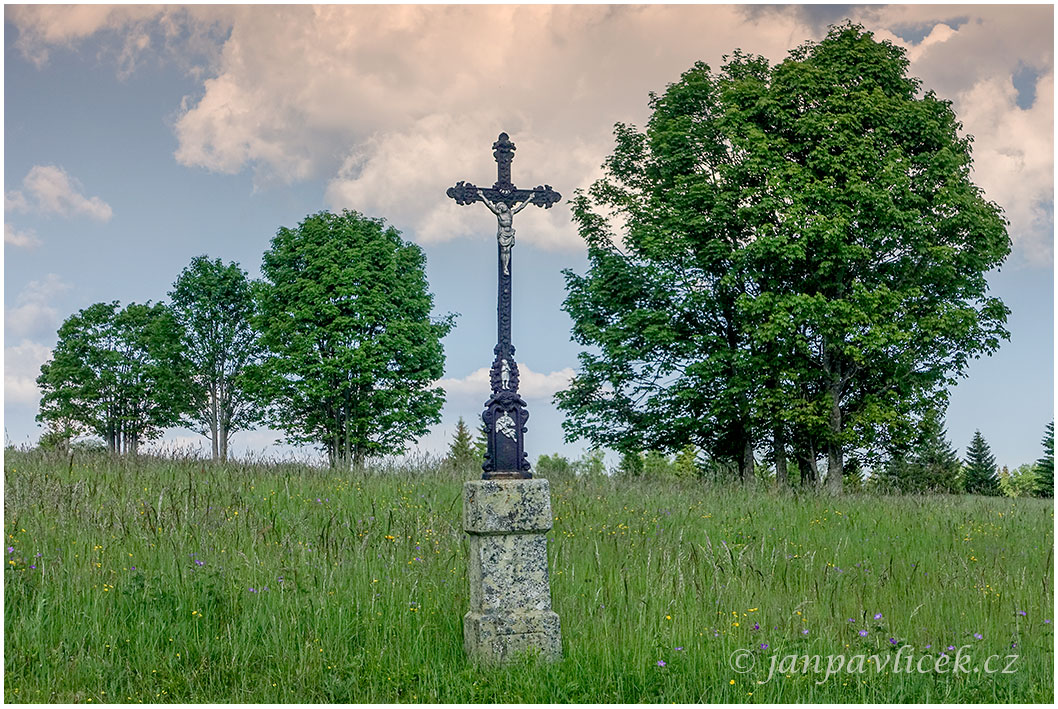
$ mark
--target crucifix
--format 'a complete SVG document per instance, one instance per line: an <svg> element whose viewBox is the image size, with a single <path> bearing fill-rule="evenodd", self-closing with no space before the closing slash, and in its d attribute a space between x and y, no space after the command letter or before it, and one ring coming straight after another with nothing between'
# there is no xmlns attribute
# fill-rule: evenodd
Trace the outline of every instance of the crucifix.
<svg viewBox="0 0 1058 709"><path fill-rule="evenodd" d="M511 182L511 168L515 147L506 133L501 133L492 147L497 166L497 182L490 188L480 188L473 184L461 181L446 191L461 206L481 201L497 218L498 276L498 333L490 375L491 394L482 417L488 431L486 457L482 466L484 479L503 478L531 478L530 466L524 447L525 424L529 416L525 402L518 393L518 370L514 355L515 349L511 342L511 259L515 238L513 216L530 204L549 209L562 198L548 185L539 186L532 190L517 189Z"/></svg>

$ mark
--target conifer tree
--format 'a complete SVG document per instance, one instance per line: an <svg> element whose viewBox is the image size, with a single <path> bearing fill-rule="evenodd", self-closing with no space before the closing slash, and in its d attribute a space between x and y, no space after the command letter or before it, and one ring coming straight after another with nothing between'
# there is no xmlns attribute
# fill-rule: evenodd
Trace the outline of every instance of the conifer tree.
<svg viewBox="0 0 1058 709"><path fill-rule="evenodd" d="M1054 472L1053 468L1054 448L1054 425L1053 420L1046 428L1042 444L1044 448L1044 455L1035 463L1037 480L1036 496L1053 498Z"/></svg>
<svg viewBox="0 0 1058 709"><path fill-rule="evenodd" d="M942 416L937 412L931 412L924 417L920 424L917 442L907 450L894 452L879 477L879 484L886 488L903 492L941 492L956 493L962 491L961 470L962 466L947 437Z"/></svg>
<svg viewBox="0 0 1058 709"><path fill-rule="evenodd" d="M966 492L970 494L993 495L999 495L999 490L996 461L980 431L976 430L967 452L964 481Z"/></svg>
<svg viewBox="0 0 1058 709"><path fill-rule="evenodd" d="M449 448L447 460L459 466L471 465L477 459L474 443L472 439L470 431L462 417L459 417L455 433Z"/></svg>

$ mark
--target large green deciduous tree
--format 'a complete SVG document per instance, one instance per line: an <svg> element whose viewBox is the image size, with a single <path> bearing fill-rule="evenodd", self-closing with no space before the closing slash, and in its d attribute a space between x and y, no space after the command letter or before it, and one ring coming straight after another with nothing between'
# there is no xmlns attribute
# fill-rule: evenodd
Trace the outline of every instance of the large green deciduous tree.
<svg viewBox="0 0 1058 709"><path fill-rule="evenodd" d="M307 217L295 228L280 228L263 258L258 314L254 320L267 354L257 374L262 400L270 401L270 423L285 432L288 443L321 445L332 466L345 468L363 463L368 457L402 452L406 443L426 433L431 425L439 421L444 392L435 383L443 374L444 356L441 340L452 328L453 316L431 319L433 302L424 271L425 257L420 247L402 240L399 231L353 211L336 214L321 212Z"/></svg>
<svg viewBox="0 0 1058 709"><path fill-rule="evenodd" d="M132 303L120 310L117 302L94 304L69 317L58 330L58 342L49 361L42 366L37 382L42 394L38 421L65 426L76 423L100 437L111 452L135 454L141 442L158 437L164 428L176 425L192 405L189 364L183 352L181 327L164 304L146 305Z"/></svg>
<svg viewBox="0 0 1058 709"><path fill-rule="evenodd" d="M1002 213L970 180L970 138L962 136L951 106L908 76L904 51L852 24L831 28L825 40L800 46L774 68L765 59L736 52L717 73L699 62L649 103L653 114L643 131L618 123L605 177L573 199L573 215L588 246L589 270L584 276L566 272L573 338L587 347L570 388L558 395L567 434L624 451L657 448L673 452L688 444L699 445L713 458L736 460L744 482L753 479L753 451L768 449L783 480L789 453L797 459L804 480L814 480L818 455L826 455L826 488L840 493L846 454L867 460L914 437L908 422L945 402L947 387L963 373L970 359L994 351L1005 337L1006 306L987 295L986 273L1001 264L1011 248Z"/></svg>
<svg viewBox="0 0 1058 709"><path fill-rule="evenodd" d="M970 494L993 495L1000 495L996 461L980 431L977 429L966 452L964 475L964 481L965 491Z"/></svg>
<svg viewBox="0 0 1058 709"><path fill-rule="evenodd" d="M259 359L260 350L251 321L254 313L254 302L251 285L245 272L234 262L226 265L219 259L213 261L199 255L181 272L169 294L174 314L184 329L187 356L191 363L195 390L195 408L190 417L190 425L211 440L213 460L227 460L229 439L233 433L244 430L260 419L259 409L253 402L248 389L247 367Z"/></svg>

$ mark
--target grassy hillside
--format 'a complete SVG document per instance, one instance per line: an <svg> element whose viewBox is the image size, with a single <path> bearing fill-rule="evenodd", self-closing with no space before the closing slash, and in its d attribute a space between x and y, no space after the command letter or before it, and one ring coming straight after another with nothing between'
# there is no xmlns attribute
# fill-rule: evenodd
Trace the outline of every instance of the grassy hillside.
<svg viewBox="0 0 1058 709"><path fill-rule="evenodd" d="M561 617L565 658L552 666L529 661L506 669L475 668L463 656L461 623L467 607L464 534L461 528L461 481L474 472L444 473L429 465L344 476L296 465L214 465L191 460L59 458L9 450L5 456L5 701L365 702L559 702L1050 701L1053 695L1053 505L1050 501L969 497L798 497L687 484L553 478L554 529L549 542L553 604ZM975 668L992 655L1018 655L1010 673L922 674L884 670L831 676L778 671L768 680L772 656L892 653L906 644L917 659L967 645ZM757 664L748 674L733 671L729 657L744 648Z"/></svg>

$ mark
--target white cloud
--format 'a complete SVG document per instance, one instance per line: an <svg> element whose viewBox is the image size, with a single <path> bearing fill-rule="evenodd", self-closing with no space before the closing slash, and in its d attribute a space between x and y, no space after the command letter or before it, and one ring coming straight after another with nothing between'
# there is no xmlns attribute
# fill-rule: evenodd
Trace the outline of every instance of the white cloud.
<svg viewBox="0 0 1058 709"><path fill-rule="evenodd" d="M50 273L41 281L30 281L16 297L16 307L5 309L5 332L18 336L40 336L54 334L59 321L58 312L51 303L54 298L68 290L70 285L62 281L58 274Z"/></svg>
<svg viewBox="0 0 1058 709"><path fill-rule="evenodd" d="M1008 77L997 77L981 81L959 97L960 115L969 134L974 134L974 178L987 197L1002 206L1010 223L1009 230L1019 256L1039 264L1050 264L1053 259L1053 238L1052 199L1054 187L1053 164L1053 85L1054 71L1038 78L1036 85L1036 100L1029 109L1017 107L1015 88ZM974 126L989 127L987 133L974 133Z"/></svg>
<svg viewBox="0 0 1058 709"><path fill-rule="evenodd" d="M14 226L9 223L5 222L4 227L4 242L16 247L30 249L37 247L42 243L33 230L18 231Z"/></svg>
<svg viewBox="0 0 1058 709"><path fill-rule="evenodd" d="M98 196L86 197L82 192L83 187L62 168L54 165L43 166L38 165L31 168L23 180L22 189L10 192L6 195L5 206L8 210L21 211L34 211L44 214L58 214L66 217L85 216L100 221L107 222L113 215L111 207Z"/></svg>
<svg viewBox="0 0 1058 709"><path fill-rule="evenodd" d="M556 392L565 389L574 375L573 369L569 367L549 373L539 373L532 370L525 364L519 363L519 392L525 399L550 400ZM483 403L491 393L488 368L480 368L462 378L448 378L439 380L436 384L444 389L449 400L473 400L478 403Z"/></svg>
<svg viewBox="0 0 1058 709"><path fill-rule="evenodd" d="M27 404L36 406L39 400L39 391L36 384L36 379L40 373L40 367L51 357L51 348L24 338L18 345L4 348L4 395L6 404Z"/></svg>
<svg viewBox="0 0 1058 709"><path fill-rule="evenodd" d="M160 44L187 43L186 51L209 56L200 91L185 97L174 125L180 164L226 173L252 170L258 187L323 177L328 204L384 217L419 241L434 242L469 235L491 238L491 217L479 209L457 207L443 192L458 179L489 185L495 170L488 147L502 129L509 132L519 148L514 165L515 183L526 187L547 181L566 196L591 182L612 146L611 127L616 120L642 124L648 116L647 92L660 91L700 58L715 68L736 46L778 61L805 39L819 39L827 23L849 18L907 49L912 73L953 104L968 133L975 135L976 177L990 197L1006 208L1018 249L1030 259L1049 259L1049 221L1039 219L1051 206L1053 162L1053 9L1049 6L916 5L820 6L561 5L483 6L347 6L85 7L69 13L53 6L9 6L6 16L19 30L17 45L27 56L45 55L49 47L68 46L93 33L117 33L115 57L120 73ZM519 238L545 247L582 248L565 205L522 213L516 223ZM1040 75L1037 103L1025 112L1016 105L1010 79L1023 66ZM908 43L899 34L923 38Z"/></svg>

